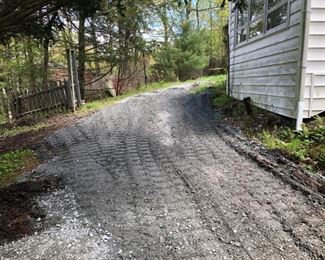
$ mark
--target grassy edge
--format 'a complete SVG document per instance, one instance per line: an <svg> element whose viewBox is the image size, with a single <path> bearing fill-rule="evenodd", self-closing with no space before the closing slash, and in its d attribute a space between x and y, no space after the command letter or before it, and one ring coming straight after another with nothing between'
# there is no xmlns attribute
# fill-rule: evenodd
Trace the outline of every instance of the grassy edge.
<svg viewBox="0 0 325 260"><path fill-rule="evenodd" d="M32 150L28 149L19 149L21 150L12 151L0 154L0 188L7 186L16 181L16 178L22 174L30 171L35 168L38 164L37 158L35 154Z"/></svg>
<svg viewBox="0 0 325 260"><path fill-rule="evenodd" d="M127 91L122 95L115 97L110 97L103 99L94 101L87 103L81 107L79 111L66 113L65 115L69 116L72 115L84 117L91 113L99 110L109 105L113 105L126 98L144 93L151 92L161 89L165 89L171 87L178 86L185 83L190 83L198 81L206 81L214 77L203 77L195 80L191 80L184 82L160 82L148 84L147 86L143 85L137 88L132 89ZM51 124L39 123L29 126L19 126L8 129L0 129L0 138L13 137L20 134L27 133L36 132L48 128L52 126Z"/></svg>
<svg viewBox="0 0 325 260"><path fill-rule="evenodd" d="M37 158L33 151L28 149L18 149L20 150L11 151L0 154L0 188L9 185L14 182L18 176L35 168L38 164ZM67 116L71 115L80 116L86 116L107 106L112 105L126 98L144 93L151 92L161 89L165 89L171 87L178 86L185 83L189 83L198 81L205 81L212 78L210 77L200 78L200 79L183 82L166 82L154 83L139 87L139 88L130 90L120 96L86 103L80 110L73 113L66 113ZM9 129L0 129L0 137L6 138L9 137L13 137L20 134L36 132L53 126L50 124L38 123L30 126L20 126Z"/></svg>
<svg viewBox="0 0 325 260"><path fill-rule="evenodd" d="M88 112L91 112L99 110L106 106L111 105L113 105L126 98L145 93L148 93L153 92L157 90L164 89L172 87L176 87L183 84L188 83L192 83L198 81L207 81L207 80L212 77L203 77L195 80L191 80L183 82L178 81L174 82L160 82L148 84L147 86L143 85L137 88L131 89L127 91L123 94L119 96L115 97L111 97L104 99L87 103L86 104L82 106L80 111L77 111L78 114L82 115Z"/></svg>
<svg viewBox="0 0 325 260"><path fill-rule="evenodd" d="M15 127L8 129L0 129L0 137L4 137L4 138L8 137L12 137L17 135L29 132L35 132L43 129L52 126L51 124L39 123L34 125L28 126L21 126Z"/></svg>
<svg viewBox="0 0 325 260"><path fill-rule="evenodd" d="M283 155L295 161L311 171L320 171L325 172L325 118L317 117L308 123L304 124L302 131L296 131L292 129L283 117L259 108L253 105L253 116L247 116L244 104L240 101L226 95L225 79L216 81L211 88L213 93L212 103L215 108L223 112L223 120L242 129L246 136L250 138L258 139L264 146L270 150L274 150L278 151Z"/></svg>

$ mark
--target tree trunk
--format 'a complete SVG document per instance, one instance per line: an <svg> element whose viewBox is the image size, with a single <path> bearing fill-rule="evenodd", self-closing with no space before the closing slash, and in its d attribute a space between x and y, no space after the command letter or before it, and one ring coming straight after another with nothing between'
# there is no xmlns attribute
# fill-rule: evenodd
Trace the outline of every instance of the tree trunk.
<svg viewBox="0 0 325 260"><path fill-rule="evenodd" d="M19 68L19 70L17 70L17 77L18 89L21 89L21 87L23 83L21 72L21 58L19 54L18 43L17 37L16 39L15 37L14 52L15 59ZM8 53L10 53L9 49L8 48Z"/></svg>
<svg viewBox="0 0 325 260"><path fill-rule="evenodd" d="M95 72L96 76L99 76L100 74L100 66L98 56L98 44L96 34L96 29L94 21L92 20L90 24L91 28L91 39L94 50L94 54Z"/></svg>
<svg viewBox="0 0 325 260"><path fill-rule="evenodd" d="M191 0L186 0L184 1L185 3L185 7L186 11L185 9L186 15L186 21L189 22L190 18L190 14L192 10L192 4Z"/></svg>
<svg viewBox="0 0 325 260"><path fill-rule="evenodd" d="M85 86L85 61L86 57L85 48L85 24L86 16L82 13L84 12L80 12L79 17L79 22L78 41L78 49L79 53L78 60L79 64L78 69L78 74L80 86L81 95L81 99L84 99L85 95L85 90L84 92Z"/></svg>
<svg viewBox="0 0 325 260"><path fill-rule="evenodd" d="M45 35L43 45L43 58L42 77L42 87L45 88L48 80L48 75L49 55L49 49L51 34L52 28L58 15L58 14L56 11L52 16L47 23L45 27Z"/></svg>
<svg viewBox="0 0 325 260"><path fill-rule="evenodd" d="M43 44L43 60L42 77L42 86L45 90L48 79L48 72L49 54L49 45L50 41L48 37L46 37Z"/></svg>
<svg viewBox="0 0 325 260"><path fill-rule="evenodd" d="M164 31L164 45L166 49L168 47L169 33L168 15L167 12L167 1L165 1L164 5L164 9L162 13L162 20Z"/></svg>
<svg viewBox="0 0 325 260"><path fill-rule="evenodd" d="M201 1L197 0L196 3L196 16L197 24L197 28L198 32L200 28L200 24L199 9L199 2Z"/></svg>
<svg viewBox="0 0 325 260"><path fill-rule="evenodd" d="M213 46L212 47L213 39L212 41L213 33L213 25L212 8L211 10L212 6L211 1L209 1L209 9L210 7L209 14L210 31L209 44L209 48L208 46L209 52L209 68L213 68L214 65L213 64L212 50Z"/></svg>
<svg viewBox="0 0 325 260"><path fill-rule="evenodd" d="M28 71L29 82L31 89L36 89L36 83L34 67L34 56L32 46L32 42L31 38L28 38L26 42L27 57Z"/></svg>

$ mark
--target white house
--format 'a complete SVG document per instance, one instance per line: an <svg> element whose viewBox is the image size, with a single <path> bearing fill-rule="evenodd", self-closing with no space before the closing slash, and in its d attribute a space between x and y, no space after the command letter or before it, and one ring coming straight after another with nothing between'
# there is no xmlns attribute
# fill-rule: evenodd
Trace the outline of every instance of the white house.
<svg viewBox="0 0 325 260"><path fill-rule="evenodd" d="M254 104L262 108L297 120L297 128L300 128L303 118L309 118L325 111L325 0L247 0L247 8L241 12L236 8L233 2L230 7L229 26L229 59L228 94L238 99L249 97L253 100Z"/></svg>

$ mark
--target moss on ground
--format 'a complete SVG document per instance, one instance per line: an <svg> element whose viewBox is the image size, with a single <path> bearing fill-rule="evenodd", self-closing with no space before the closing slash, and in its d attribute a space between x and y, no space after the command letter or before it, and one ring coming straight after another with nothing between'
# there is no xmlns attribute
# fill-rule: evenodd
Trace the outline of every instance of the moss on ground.
<svg viewBox="0 0 325 260"><path fill-rule="evenodd" d="M4 186L13 182L16 178L16 177L25 172L32 170L38 163L36 156L32 150L26 149L22 149L24 150L19 150L7 152L0 155L0 187Z"/></svg>

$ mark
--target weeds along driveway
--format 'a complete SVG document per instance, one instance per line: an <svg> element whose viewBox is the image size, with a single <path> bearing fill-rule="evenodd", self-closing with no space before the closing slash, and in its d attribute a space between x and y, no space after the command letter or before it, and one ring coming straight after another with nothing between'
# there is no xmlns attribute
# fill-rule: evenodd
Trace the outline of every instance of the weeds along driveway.
<svg viewBox="0 0 325 260"><path fill-rule="evenodd" d="M48 228L41 233L1 247L3 258L46 259L256 259L325 259L325 214L323 208L312 204L303 194L276 178L253 162L237 153L216 135L215 126L216 115L209 107L207 94L192 94L188 93L189 84L182 87L134 97L102 110L72 127L63 129L50 136L46 141L52 146L57 157L52 161L42 166L40 170L50 173L60 173L66 184L66 189L38 200L46 208Z"/></svg>

